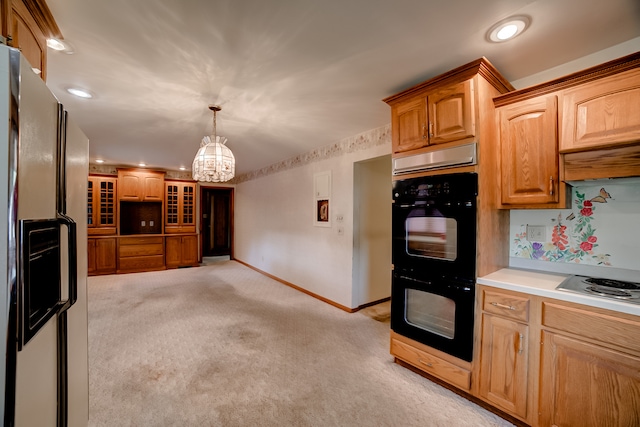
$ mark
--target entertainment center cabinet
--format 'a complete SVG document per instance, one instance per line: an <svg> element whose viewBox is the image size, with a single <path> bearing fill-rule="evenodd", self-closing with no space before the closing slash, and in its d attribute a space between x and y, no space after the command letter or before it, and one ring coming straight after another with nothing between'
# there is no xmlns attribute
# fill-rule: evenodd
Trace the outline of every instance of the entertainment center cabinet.
<svg viewBox="0 0 640 427"><path fill-rule="evenodd" d="M199 265L198 237L195 218L195 201L196 181L165 179L165 172L127 168L117 169L118 177L110 176L91 175L88 179L87 210L88 232L88 275L94 275L150 271Z"/></svg>

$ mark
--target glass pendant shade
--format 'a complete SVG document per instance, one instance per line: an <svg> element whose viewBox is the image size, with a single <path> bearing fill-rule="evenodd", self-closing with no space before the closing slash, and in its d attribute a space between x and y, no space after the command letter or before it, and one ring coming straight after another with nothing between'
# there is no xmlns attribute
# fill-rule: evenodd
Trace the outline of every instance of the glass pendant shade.
<svg viewBox="0 0 640 427"><path fill-rule="evenodd" d="M192 167L192 176L194 180L204 182L225 182L231 180L235 174L235 159L233 154L226 144L227 138L216 135L216 112L220 111L220 107L211 105L208 107L214 112L213 121L213 135L204 137L201 142L200 147L195 156Z"/></svg>
<svg viewBox="0 0 640 427"><path fill-rule="evenodd" d="M226 182L233 178L235 174L235 159L233 154L226 144L227 138L212 135L212 136L205 136L202 140L200 148L195 156L192 167L192 175L194 180L206 182Z"/></svg>

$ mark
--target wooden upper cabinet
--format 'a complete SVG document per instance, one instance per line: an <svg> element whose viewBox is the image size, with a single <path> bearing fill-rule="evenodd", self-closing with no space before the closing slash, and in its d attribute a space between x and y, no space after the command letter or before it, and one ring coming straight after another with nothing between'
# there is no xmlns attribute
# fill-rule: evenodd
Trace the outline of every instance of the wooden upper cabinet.
<svg viewBox="0 0 640 427"><path fill-rule="evenodd" d="M432 91L399 103L392 109L393 149L395 153L410 151L431 145L447 143L473 137L475 133L475 109L473 92L473 78L463 82L446 85Z"/></svg>
<svg viewBox="0 0 640 427"><path fill-rule="evenodd" d="M546 95L498 107L500 132L501 170L501 204L514 207L524 205L544 207L566 207L565 186L560 181L560 176L557 131L557 97L553 95Z"/></svg>
<svg viewBox="0 0 640 427"><path fill-rule="evenodd" d="M62 35L44 0L20 0L6 1L2 0L2 4L0 8L2 12L2 35L6 37L10 46L20 49L22 53L33 68L39 70L42 79L46 81L47 65L47 49L46 40L50 37L62 39Z"/></svg>
<svg viewBox="0 0 640 427"><path fill-rule="evenodd" d="M196 183L192 182L170 181L165 181L165 233L195 233L195 193Z"/></svg>
<svg viewBox="0 0 640 427"><path fill-rule="evenodd" d="M118 188L119 200L124 201L143 201L162 202L164 199L164 172L145 171L134 169L118 169Z"/></svg>
<svg viewBox="0 0 640 427"><path fill-rule="evenodd" d="M400 104L395 108L392 116L392 120L394 152L399 152L408 151L420 148L428 144L426 113L426 101L424 97L419 97Z"/></svg>
<svg viewBox="0 0 640 427"><path fill-rule="evenodd" d="M640 141L640 68L590 82L564 91L560 93L560 100L562 107L562 131L560 135L560 152L567 152L588 150L597 148L636 143Z"/></svg>
<svg viewBox="0 0 640 427"><path fill-rule="evenodd" d="M456 146L477 140L481 144L490 145L492 141L485 142L481 141L483 133L490 135L494 125L493 108L487 107L495 96L513 91L513 87L486 58L481 58L444 73L382 100L391 107L392 131L392 154L401 157L413 151L425 152L434 151L429 147L441 144Z"/></svg>
<svg viewBox="0 0 640 427"><path fill-rule="evenodd" d="M450 142L472 137L475 135L475 116L474 93L473 78L461 83L449 85L437 90L429 95L427 99L428 109L428 135L429 144L438 144Z"/></svg>
<svg viewBox="0 0 640 427"><path fill-rule="evenodd" d="M116 178L89 176L88 181L87 208L87 222L89 234L116 234L117 188L117 182Z"/></svg>

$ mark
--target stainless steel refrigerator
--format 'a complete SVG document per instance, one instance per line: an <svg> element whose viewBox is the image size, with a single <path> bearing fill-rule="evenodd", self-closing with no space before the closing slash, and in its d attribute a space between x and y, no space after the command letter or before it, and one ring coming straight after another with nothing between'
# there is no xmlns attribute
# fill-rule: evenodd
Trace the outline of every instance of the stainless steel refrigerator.
<svg viewBox="0 0 640 427"><path fill-rule="evenodd" d="M70 119L62 106L18 50L0 44L0 198L7 209L0 209L0 274L5 282L0 297L0 343L5 343L5 364L0 363L0 385L5 384L3 397L0 401L5 426L87 426L88 410L87 264L86 230L87 210L88 139Z"/></svg>

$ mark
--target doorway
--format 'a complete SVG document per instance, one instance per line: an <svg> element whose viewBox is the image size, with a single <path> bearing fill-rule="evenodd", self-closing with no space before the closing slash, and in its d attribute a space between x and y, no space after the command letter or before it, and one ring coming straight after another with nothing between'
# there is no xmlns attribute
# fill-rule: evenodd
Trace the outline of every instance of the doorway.
<svg viewBox="0 0 640 427"><path fill-rule="evenodd" d="M391 293L391 208L392 180L391 155L380 157L354 163L353 240L353 306L361 306L390 297Z"/></svg>
<svg viewBox="0 0 640 427"><path fill-rule="evenodd" d="M233 237L233 188L221 188L201 187L201 215L200 222L202 241L202 257L223 256L228 256L233 259L232 247Z"/></svg>

